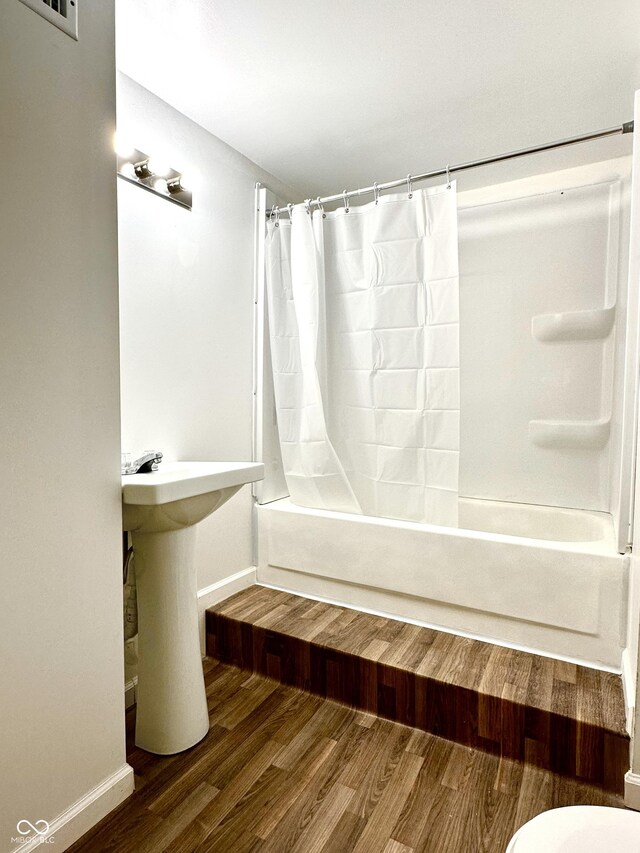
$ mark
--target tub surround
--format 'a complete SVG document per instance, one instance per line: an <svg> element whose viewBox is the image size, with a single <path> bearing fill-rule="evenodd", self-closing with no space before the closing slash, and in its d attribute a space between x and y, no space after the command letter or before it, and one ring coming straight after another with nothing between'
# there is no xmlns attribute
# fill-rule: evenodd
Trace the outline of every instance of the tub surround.
<svg viewBox="0 0 640 853"><path fill-rule="evenodd" d="M620 793L629 763L629 739L625 729L625 709L620 676L308 599L258 585L235 596L207 611L207 655L311 692L475 748L525 762Z"/></svg>

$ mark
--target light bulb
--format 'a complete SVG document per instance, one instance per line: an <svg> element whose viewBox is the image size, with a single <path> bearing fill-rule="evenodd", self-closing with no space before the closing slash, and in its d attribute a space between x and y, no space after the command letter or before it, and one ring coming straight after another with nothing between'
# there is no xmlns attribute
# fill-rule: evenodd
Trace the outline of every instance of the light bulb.
<svg viewBox="0 0 640 853"><path fill-rule="evenodd" d="M148 167L151 173L158 176L166 176L171 171L171 167L163 157L152 156L149 160Z"/></svg>
<svg viewBox="0 0 640 853"><path fill-rule="evenodd" d="M129 162L123 164L119 171L124 176L128 178L136 178L134 164Z"/></svg>
<svg viewBox="0 0 640 853"><path fill-rule="evenodd" d="M187 172L189 173L179 175L179 179L180 189L187 192L194 193L194 187L198 184L197 179L192 172Z"/></svg>

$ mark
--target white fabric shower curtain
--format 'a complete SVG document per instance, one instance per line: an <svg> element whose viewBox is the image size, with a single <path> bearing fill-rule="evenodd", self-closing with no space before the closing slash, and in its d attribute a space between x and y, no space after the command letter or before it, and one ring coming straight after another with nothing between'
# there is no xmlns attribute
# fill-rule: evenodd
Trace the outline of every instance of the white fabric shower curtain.
<svg viewBox="0 0 640 853"><path fill-rule="evenodd" d="M267 224L266 271L269 322L277 418L286 480L293 502L303 506L452 526L457 526L459 439L458 271L456 195L454 184L379 198L378 204L309 215L303 204L293 208L292 215Z"/></svg>

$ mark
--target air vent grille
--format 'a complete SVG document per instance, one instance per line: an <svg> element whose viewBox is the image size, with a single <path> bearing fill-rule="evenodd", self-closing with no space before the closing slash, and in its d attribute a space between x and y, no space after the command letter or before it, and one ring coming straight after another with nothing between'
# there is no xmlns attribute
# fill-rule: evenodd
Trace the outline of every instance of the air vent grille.
<svg viewBox="0 0 640 853"><path fill-rule="evenodd" d="M66 0L42 0L43 3L54 11L57 12L66 18L67 16L67 5Z"/></svg>
<svg viewBox="0 0 640 853"><path fill-rule="evenodd" d="M39 14L48 21L72 37L77 40L78 36L77 29L77 5L80 0L22 0L20 1Z"/></svg>

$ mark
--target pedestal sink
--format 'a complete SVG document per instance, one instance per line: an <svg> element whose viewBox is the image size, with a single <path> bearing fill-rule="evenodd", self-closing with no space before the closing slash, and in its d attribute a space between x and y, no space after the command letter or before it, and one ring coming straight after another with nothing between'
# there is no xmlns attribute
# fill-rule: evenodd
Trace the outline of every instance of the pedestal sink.
<svg viewBox="0 0 640 853"><path fill-rule="evenodd" d="M199 641L196 568L194 559L196 524L221 506L244 485L264 478L264 466L258 463L230 462L164 462L156 472L123 476L122 481L123 529L131 533L135 562L138 602L138 671L136 745L155 754L172 754L190 748L208 733L209 722Z"/></svg>

